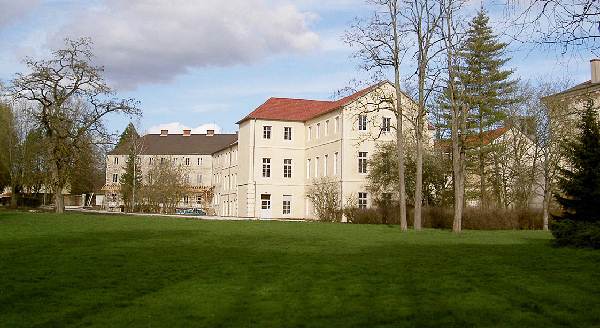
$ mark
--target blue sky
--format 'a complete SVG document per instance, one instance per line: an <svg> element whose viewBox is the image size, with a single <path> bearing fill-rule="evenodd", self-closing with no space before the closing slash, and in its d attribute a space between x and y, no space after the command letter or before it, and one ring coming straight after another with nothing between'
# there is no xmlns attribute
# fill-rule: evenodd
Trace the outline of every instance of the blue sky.
<svg viewBox="0 0 600 328"><path fill-rule="evenodd" d="M213 1L166 1L118 0L72 1L60 0L26 0L14 1L0 0L0 79L6 83L15 73L24 70L20 60L25 56L41 57L47 55L47 49L58 46L64 37L91 36L96 44L98 62L106 66L108 79L117 88L119 96L139 99L144 115L135 122L140 130L153 132L164 126L177 133L185 126L200 132L213 124L224 133L237 130L236 122L270 97L286 97L320 99L331 99L336 91L348 85L350 80L364 76L351 56L352 52L341 40L344 31L355 17L368 16L373 10L362 0L310 0L288 1L248 0ZM575 84L589 79L589 61L593 54L582 51L562 56L559 49L534 49L528 44L511 43L508 54L513 58L506 67L515 69L515 77L525 80L547 78L568 79ZM117 132L124 128L130 118L114 115L106 121L110 129ZM485 3L501 33L502 8L494 3ZM405 70L410 70L411 63L408 59ZM470 5L476 9L478 2Z"/></svg>

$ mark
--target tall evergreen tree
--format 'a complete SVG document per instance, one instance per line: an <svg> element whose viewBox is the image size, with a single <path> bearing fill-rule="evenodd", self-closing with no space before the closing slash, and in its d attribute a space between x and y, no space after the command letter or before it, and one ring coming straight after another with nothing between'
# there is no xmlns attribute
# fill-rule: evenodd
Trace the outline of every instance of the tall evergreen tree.
<svg viewBox="0 0 600 328"><path fill-rule="evenodd" d="M120 136L117 147L124 147L127 151L128 156L126 161L125 172L119 179L120 189L120 193L126 207L130 211L135 211L135 205L138 201L136 193L137 194L141 187L143 182L140 162L139 157L143 144L142 139L139 135L131 121Z"/></svg>
<svg viewBox="0 0 600 328"><path fill-rule="evenodd" d="M597 117L597 113L593 101L589 100L585 106L585 110L582 116L581 129L581 134L578 140L568 143L567 152L567 156L569 163L569 167L561 170L561 175L559 179L559 188L562 192L555 197L563 209L563 214L554 218L559 219L566 219L583 222L600 222L600 129Z"/></svg>
<svg viewBox="0 0 600 328"><path fill-rule="evenodd" d="M487 154L492 150L485 145L485 132L499 127L506 118L506 107L515 102L514 93L516 86L516 81L510 79L512 71L503 69L503 66L510 60L504 56L507 44L499 41L498 37L493 33L486 11L482 8L469 24L466 40L459 55L461 66L458 70L461 89L458 95L458 101L468 106L467 128L469 133L478 136L478 142L473 151L474 160L477 173L480 177L480 203L482 207L487 204L486 191L486 164Z"/></svg>
<svg viewBox="0 0 600 328"><path fill-rule="evenodd" d="M136 139L140 137L134 125L130 122L120 136L117 145L117 147Z"/></svg>

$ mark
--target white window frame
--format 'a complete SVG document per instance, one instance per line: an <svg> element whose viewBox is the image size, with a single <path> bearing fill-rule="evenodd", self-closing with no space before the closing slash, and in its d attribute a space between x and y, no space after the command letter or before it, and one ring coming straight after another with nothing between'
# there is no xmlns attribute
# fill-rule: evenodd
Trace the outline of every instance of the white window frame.
<svg viewBox="0 0 600 328"><path fill-rule="evenodd" d="M329 120L327 120L326 119L325 124L324 136L328 136L329 124Z"/></svg>
<svg viewBox="0 0 600 328"><path fill-rule="evenodd" d="M359 151L358 154L358 173L362 174L366 174L368 169L367 168L367 158L368 154L367 152Z"/></svg>
<svg viewBox="0 0 600 328"><path fill-rule="evenodd" d="M284 127L284 140L292 140L292 127Z"/></svg>
<svg viewBox="0 0 600 328"><path fill-rule="evenodd" d="M391 118L389 117L383 117L382 120L382 125L381 129L383 133L387 133L391 131Z"/></svg>
<svg viewBox="0 0 600 328"><path fill-rule="evenodd" d="M116 156L115 155L113 162L116 166L117 165L119 164L119 158Z"/></svg>
<svg viewBox="0 0 600 328"><path fill-rule="evenodd" d="M286 178L291 178L292 176L292 159L284 159L283 162L284 163L283 168L283 177Z"/></svg>
<svg viewBox="0 0 600 328"><path fill-rule="evenodd" d="M307 159L306 171L306 175L307 179L310 179L311 177L311 159Z"/></svg>
<svg viewBox="0 0 600 328"><path fill-rule="evenodd" d="M272 127L273 126L263 126L263 139L271 139Z"/></svg>
<svg viewBox="0 0 600 328"><path fill-rule="evenodd" d="M340 117L338 116L336 116L335 119L334 132L336 133L340 132L339 131L340 125L339 127Z"/></svg>
<svg viewBox="0 0 600 328"><path fill-rule="evenodd" d="M358 131L367 131L367 115L362 114L358 116Z"/></svg>
<svg viewBox="0 0 600 328"><path fill-rule="evenodd" d="M319 139L320 137L321 124L319 123L317 123L316 128L316 139Z"/></svg>
<svg viewBox="0 0 600 328"><path fill-rule="evenodd" d="M327 176L328 174L328 155L326 155L328 154L324 155L323 172L323 176Z"/></svg>
<svg viewBox="0 0 600 328"><path fill-rule="evenodd" d="M282 214L285 215L291 215L291 200L292 196L290 195L283 195L282 200Z"/></svg>
<svg viewBox="0 0 600 328"><path fill-rule="evenodd" d="M366 209L368 206L368 193L366 192L359 192L358 195L358 208L362 209Z"/></svg>
<svg viewBox="0 0 600 328"><path fill-rule="evenodd" d="M262 161L262 177L265 178L270 178L271 176L271 158L263 158Z"/></svg>
<svg viewBox="0 0 600 328"><path fill-rule="evenodd" d="M334 153L333 170L333 175L336 176L337 176L338 172L338 152L336 152Z"/></svg>
<svg viewBox="0 0 600 328"><path fill-rule="evenodd" d="M112 178L112 182L114 183L118 183L119 181L119 175L117 173L113 173Z"/></svg>
<svg viewBox="0 0 600 328"><path fill-rule="evenodd" d="M316 157L315 158L314 175L316 179L319 175L319 160L320 158L318 156Z"/></svg>

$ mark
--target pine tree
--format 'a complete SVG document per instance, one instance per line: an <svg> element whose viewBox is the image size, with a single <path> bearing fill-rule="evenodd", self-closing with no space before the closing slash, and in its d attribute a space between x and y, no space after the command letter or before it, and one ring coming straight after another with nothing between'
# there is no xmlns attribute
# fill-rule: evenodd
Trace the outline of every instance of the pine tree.
<svg viewBox="0 0 600 328"><path fill-rule="evenodd" d="M135 203L137 202L134 198L135 193L142 187L142 177L141 166L139 162L137 154L134 152L130 152L127 159L126 164L125 173L121 175L119 180L121 197L125 203L126 208L131 211L135 210Z"/></svg>
<svg viewBox="0 0 600 328"><path fill-rule="evenodd" d="M563 209L562 215L554 217L557 219L566 219L583 222L600 222L600 129L597 117L597 113L593 101L589 100L586 104L581 123L581 133L579 139L568 144L567 153L569 164L569 168L561 169L561 175L559 179L559 188L562 193L555 196L557 200Z"/></svg>
<svg viewBox="0 0 600 328"><path fill-rule="evenodd" d="M123 132L120 136L118 141L117 146L118 147L124 144L133 140L135 140L140 137L134 125L130 122Z"/></svg>
<svg viewBox="0 0 600 328"><path fill-rule="evenodd" d="M136 195L142 186L142 177L141 166L139 162L139 155L142 149L143 143L133 124L130 122L121 135L118 142L117 147L126 147L128 156L126 163L125 172L119 180L121 196L125 203L126 208L131 211L135 211L135 203L137 203Z"/></svg>
<svg viewBox="0 0 600 328"><path fill-rule="evenodd" d="M487 154L492 150L484 145L484 133L500 126L506 118L505 110L508 105L515 103L514 92L516 85L516 81L510 79L512 71L502 69L509 59L504 57L507 44L499 41L498 37L493 32L489 24L489 18L485 10L481 9L476 16L469 24L466 40L459 55L463 66L458 69L461 89L458 96L459 102L467 105L469 109L467 120L467 128L469 133L478 136L478 142L474 150L475 161L477 165L476 169L480 178L480 206L485 206L487 202L486 197L486 162Z"/></svg>

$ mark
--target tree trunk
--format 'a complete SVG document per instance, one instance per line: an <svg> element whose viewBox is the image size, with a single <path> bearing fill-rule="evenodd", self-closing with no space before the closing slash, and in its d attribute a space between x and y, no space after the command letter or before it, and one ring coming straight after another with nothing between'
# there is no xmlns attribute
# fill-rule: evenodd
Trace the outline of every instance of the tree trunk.
<svg viewBox="0 0 600 328"><path fill-rule="evenodd" d="M396 134L397 140L398 165L399 179L399 198L401 231L408 231L406 209L406 202L405 179L405 169L404 148L403 123L403 118L402 114L400 86L398 69L396 69L396 77L395 81L396 95L396 102L397 112L396 116L397 122Z"/></svg>
<svg viewBox="0 0 600 328"><path fill-rule="evenodd" d="M548 232L549 228L549 215L550 217L549 211L550 203L552 195L551 185L549 175L549 171L546 166L544 169L544 186L543 209L543 229ZM547 161L544 165L548 165Z"/></svg>
<svg viewBox="0 0 600 328"><path fill-rule="evenodd" d="M422 230L422 200L423 178L423 147L421 137L417 137L416 154L416 175L415 184L414 207L414 230Z"/></svg>
<svg viewBox="0 0 600 328"><path fill-rule="evenodd" d="M451 113L452 117L451 131L452 147L453 177L454 197L454 210L453 231L459 233L462 229L462 221L464 198L464 179L461 161L461 155L458 131L459 129L458 125L459 125L458 113L454 105L452 105Z"/></svg>
<svg viewBox="0 0 600 328"><path fill-rule="evenodd" d="M18 189L16 186L12 185L11 188L11 195L10 208L14 209L18 207Z"/></svg>
<svg viewBox="0 0 600 328"><path fill-rule="evenodd" d="M62 193L62 187L57 187L59 188L56 188L54 196L55 200L55 213L60 214L64 213L65 208L64 203L64 196Z"/></svg>

